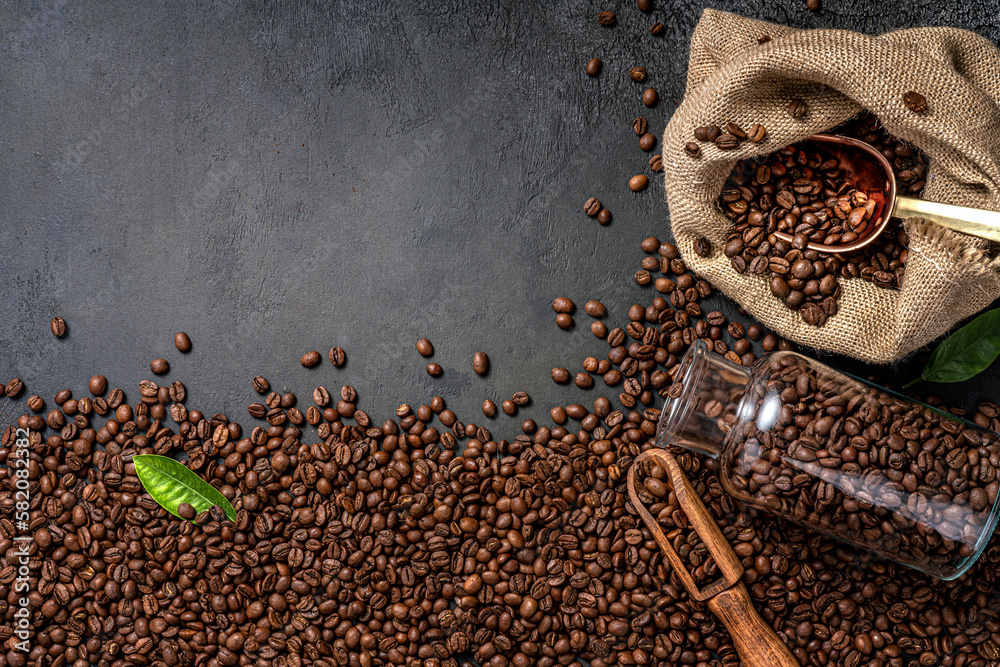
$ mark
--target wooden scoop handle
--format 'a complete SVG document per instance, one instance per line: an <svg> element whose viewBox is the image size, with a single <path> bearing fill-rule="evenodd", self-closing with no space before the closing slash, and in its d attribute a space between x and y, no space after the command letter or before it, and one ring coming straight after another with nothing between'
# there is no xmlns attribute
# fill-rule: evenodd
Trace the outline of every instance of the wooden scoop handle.
<svg viewBox="0 0 1000 667"><path fill-rule="evenodd" d="M756 612L744 584L740 582L709 599L706 603L710 610L724 623L730 634L744 667L799 667L799 663L775 632Z"/></svg>

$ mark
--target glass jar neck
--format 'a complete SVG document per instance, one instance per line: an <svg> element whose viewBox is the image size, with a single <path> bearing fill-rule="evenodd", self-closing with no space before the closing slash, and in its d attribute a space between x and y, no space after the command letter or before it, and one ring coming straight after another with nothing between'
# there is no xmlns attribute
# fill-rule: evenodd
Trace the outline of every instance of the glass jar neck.
<svg viewBox="0 0 1000 667"><path fill-rule="evenodd" d="M727 436L739 421L738 408L751 380L750 370L711 351L705 341L699 339L689 349L681 361L675 379L682 389L676 398L667 398L662 410L656 438L657 446L675 445L716 458L722 453Z"/></svg>

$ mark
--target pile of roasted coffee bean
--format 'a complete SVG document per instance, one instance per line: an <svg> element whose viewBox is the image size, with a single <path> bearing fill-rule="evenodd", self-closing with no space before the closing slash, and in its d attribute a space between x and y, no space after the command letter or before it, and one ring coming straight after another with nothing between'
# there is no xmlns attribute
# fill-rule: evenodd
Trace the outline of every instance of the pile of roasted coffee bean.
<svg viewBox="0 0 1000 667"><path fill-rule="evenodd" d="M810 241L828 243L851 242L873 213L874 203L844 180L835 161L820 153L807 153L793 146L760 158L738 161L719 198L720 209L735 225L722 250L738 273L769 274L771 292L788 307L799 312L804 322L820 327L838 311L839 278L861 278L883 288L899 288L904 277L908 238L898 221L892 220L877 241L853 253L829 254L805 248ZM874 116L864 114L832 132L858 138L878 148L892 165L902 194L918 195L925 185L927 159L918 149L889 135ZM712 248L705 244L695 250L703 255L711 254ZM793 237L790 242L779 238L774 232L784 232Z"/></svg>
<svg viewBox="0 0 1000 667"><path fill-rule="evenodd" d="M257 376L252 387L265 396L265 421L246 434L233 420L187 408L184 385L141 382L134 406L105 382L92 381L93 397L60 392L47 415L25 413L17 425L31 430L29 531L33 536L28 593L16 592L17 562L14 467L0 469L0 551L8 564L0 570L2 665L395 665L581 665L735 665L739 661L725 628L687 596L628 503L623 481L633 458L650 445L660 411L615 410L607 398L552 409L553 424L505 441L481 426L462 423L439 396L420 406L403 405L381 424L357 407L357 392L347 385L337 394L318 387L304 412L294 395L271 392L266 379ZM683 453L679 459L745 565L745 581L763 618L777 629L803 665L988 665L1000 662L1000 599L993 597L1000 547L995 541L971 573L955 582L940 583L889 562L874 560L829 539L740 508L719 487L710 460ZM654 403L688 344L698 337L745 351L738 361L753 361L742 327L715 313L701 315L699 289L668 243L644 244L673 268L670 302L632 309L633 322L610 340L621 376L638 380L638 401ZM237 521L214 517L202 526L169 515L144 494L129 458L138 452L176 455L233 501ZM13 651L13 615L21 595L29 597L32 616L31 654ZM658 492L654 512L671 531L686 527L663 484L644 480L645 488ZM696 538L677 544L698 577L711 578L715 567ZM998 428L998 407L986 403L973 419ZM13 428L5 430L0 458L12 464ZM769 333L764 347L775 349L779 341Z"/></svg>

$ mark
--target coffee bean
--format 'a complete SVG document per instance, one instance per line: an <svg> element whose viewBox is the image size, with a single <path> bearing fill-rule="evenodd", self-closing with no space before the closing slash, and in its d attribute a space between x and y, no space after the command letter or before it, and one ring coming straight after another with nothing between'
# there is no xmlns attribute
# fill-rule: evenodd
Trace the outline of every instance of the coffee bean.
<svg viewBox="0 0 1000 667"><path fill-rule="evenodd" d="M417 341L416 346L417 350L420 355L424 357L428 357L432 356L434 352L434 348L431 342L426 338L422 338Z"/></svg>
<svg viewBox="0 0 1000 667"><path fill-rule="evenodd" d="M736 137L737 139L744 140L748 138L747 133L737 124L733 122L729 122L724 129L726 133Z"/></svg>
<svg viewBox="0 0 1000 667"><path fill-rule="evenodd" d="M95 396L103 396L107 389L108 384L105 376L101 375L95 375L90 378L88 385L90 393Z"/></svg>
<svg viewBox="0 0 1000 667"><path fill-rule="evenodd" d="M190 351L191 347L191 341L188 334L181 332L175 334L174 343L176 348L183 353Z"/></svg>
<svg viewBox="0 0 1000 667"><path fill-rule="evenodd" d="M571 329L575 324L574 320L572 316L566 313L560 313L556 315L555 321L558 327L565 330Z"/></svg>
<svg viewBox="0 0 1000 667"><path fill-rule="evenodd" d="M255 391L260 394L266 394L269 390L269 384L267 380L262 376L255 376L252 381L252 385Z"/></svg>
<svg viewBox="0 0 1000 667"><path fill-rule="evenodd" d="M329 359L335 367L342 367L346 362L346 355L344 350L340 347L335 347L330 350L329 355Z"/></svg>
<svg viewBox="0 0 1000 667"><path fill-rule="evenodd" d="M712 252L712 247L710 242L705 237L698 237L694 243L694 252L701 257L709 257Z"/></svg>
<svg viewBox="0 0 1000 667"><path fill-rule="evenodd" d="M603 11L598 14L597 20L600 25L607 26L611 26L615 21L615 14L610 11Z"/></svg>
<svg viewBox="0 0 1000 667"><path fill-rule="evenodd" d="M439 364L431 362L426 365L426 371L430 376L435 378L439 377L443 375L443 368Z"/></svg>
<svg viewBox="0 0 1000 667"><path fill-rule="evenodd" d="M637 5L639 10L647 13L652 10L652 0L637 0Z"/></svg>
<svg viewBox="0 0 1000 667"><path fill-rule="evenodd" d="M177 508L177 515L181 518L189 521L194 519L197 513L194 507L187 503L180 503Z"/></svg>
<svg viewBox="0 0 1000 667"><path fill-rule="evenodd" d="M721 150L733 150L739 146L739 141L737 137L727 133L719 136L715 141L715 145Z"/></svg>
<svg viewBox="0 0 1000 667"><path fill-rule="evenodd" d="M646 70L642 67L637 66L629 69L628 74L629 78L637 82L643 82L646 78Z"/></svg>
<svg viewBox="0 0 1000 667"><path fill-rule="evenodd" d="M790 102L787 108L788 114L794 118L801 118L805 116L807 112L807 105L803 100L795 98Z"/></svg>
<svg viewBox="0 0 1000 667"><path fill-rule="evenodd" d="M594 384L594 379L589 373L581 372L574 377L574 382L579 388L586 389L590 389Z"/></svg>
<svg viewBox="0 0 1000 667"><path fill-rule="evenodd" d="M600 212L601 208L601 202L597 198L591 197L585 202L584 209L585 213L590 216L596 216Z"/></svg>
<svg viewBox="0 0 1000 667"><path fill-rule="evenodd" d="M629 182L629 188L634 192L638 192L644 190L648 184L648 178L644 175L640 174L632 177Z"/></svg>
<svg viewBox="0 0 1000 667"><path fill-rule="evenodd" d="M554 382L560 384L564 384L570 381L571 376L568 370L564 368L553 368L551 371L551 376Z"/></svg>
<svg viewBox="0 0 1000 667"><path fill-rule="evenodd" d="M303 355L300 360L301 365L308 368L314 367L319 364L321 360L321 354L317 351L310 351Z"/></svg>
<svg viewBox="0 0 1000 667"><path fill-rule="evenodd" d="M700 148L698 144L694 142L689 142L685 144L684 150L686 154L692 157L698 157L700 154Z"/></svg>
<svg viewBox="0 0 1000 667"><path fill-rule="evenodd" d="M924 113L927 109L927 101L923 94L911 90L904 93L903 96L903 103L909 110L915 113Z"/></svg>
<svg viewBox="0 0 1000 667"><path fill-rule="evenodd" d="M57 337L63 337L66 333L67 329L65 321L62 317L56 316L51 319L50 327L52 334Z"/></svg>
<svg viewBox="0 0 1000 667"><path fill-rule="evenodd" d="M473 359L473 371L479 375L485 375L489 369L489 358L484 352L475 352Z"/></svg>
<svg viewBox="0 0 1000 667"><path fill-rule="evenodd" d="M607 327L604 323L599 321L596 321L591 324L591 330L595 337L600 338L606 338L607 334Z"/></svg>
<svg viewBox="0 0 1000 667"><path fill-rule="evenodd" d="M41 412L44 408L44 400L40 396L34 395L29 397L26 401L26 405L28 409L34 412Z"/></svg>
<svg viewBox="0 0 1000 667"><path fill-rule="evenodd" d="M512 399L515 404L519 406L524 406L530 402L530 397L528 393L523 391L518 391L513 394Z"/></svg>
<svg viewBox="0 0 1000 667"><path fill-rule="evenodd" d="M592 77L598 76L602 68L602 61L597 57L591 59L587 62L585 70L588 75Z"/></svg>
<svg viewBox="0 0 1000 667"><path fill-rule="evenodd" d="M601 209L597 216L598 222L602 225L607 225L611 223L612 217L611 212L607 208Z"/></svg>
<svg viewBox="0 0 1000 667"><path fill-rule="evenodd" d="M760 124L754 124L749 132L748 137L752 143L759 143L765 138L766 134L766 130L764 126Z"/></svg>
<svg viewBox="0 0 1000 667"><path fill-rule="evenodd" d="M571 314L575 309L575 304L571 299L564 297L557 297L553 299L552 308L556 313L563 314Z"/></svg>
<svg viewBox="0 0 1000 667"><path fill-rule="evenodd" d="M763 44L768 42L772 39L770 35L765 34L758 37L758 44Z"/></svg>
<svg viewBox="0 0 1000 667"><path fill-rule="evenodd" d="M640 139L639 143L640 149L647 152L653 149L655 145L656 139L654 135L650 133L645 133Z"/></svg>
<svg viewBox="0 0 1000 667"><path fill-rule="evenodd" d="M151 372L158 375L167 373L169 370L169 363L165 359L161 358L157 358L150 362L150 368Z"/></svg>
<svg viewBox="0 0 1000 667"><path fill-rule="evenodd" d="M650 27L650 33L655 36L659 36L664 32L665 28L662 23L657 22Z"/></svg>
<svg viewBox="0 0 1000 667"><path fill-rule="evenodd" d="M655 106L658 100L658 95L656 90L652 88L647 88L642 95L642 104L647 107L651 107Z"/></svg>
<svg viewBox="0 0 1000 667"><path fill-rule="evenodd" d="M504 400L501 404L501 408L506 415L513 416L517 411L517 405L513 401L508 399L509 400Z"/></svg>
<svg viewBox="0 0 1000 667"><path fill-rule="evenodd" d="M649 162L650 169L655 172L659 172L663 170L662 159L662 155L654 155Z"/></svg>
<svg viewBox="0 0 1000 667"><path fill-rule="evenodd" d="M635 134L641 137L647 133L648 124L647 119L641 116L637 116L634 120L632 124L632 128Z"/></svg>
<svg viewBox="0 0 1000 667"><path fill-rule="evenodd" d="M807 0L807 7L810 11L817 12L821 9L821 4L820 0Z"/></svg>
<svg viewBox="0 0 1000 667"><path fill-rule="evenodd" d="M485 399L482 404L482 411L484 415L488 418L492 418L496 416L497 412L497 406L493 401L489 399Z"/></svg>
<svg viewBox="0 0 1000 667"><path fill-rule="evenodd" d="M588 300L584 306L584 311L589 315L596 318L603 318L607 313L605 305L599 301L593 300Z"/></svg>

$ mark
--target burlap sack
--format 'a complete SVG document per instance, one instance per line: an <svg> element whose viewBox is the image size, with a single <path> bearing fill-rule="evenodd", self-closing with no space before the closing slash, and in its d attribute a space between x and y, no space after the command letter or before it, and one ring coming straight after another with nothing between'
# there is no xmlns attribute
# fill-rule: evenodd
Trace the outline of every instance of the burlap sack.
<svg viewBox="0 0 1000 667"><path fill-rule="evenodd" d="M736 273L721 250L732 225L715 203L736 160L770 152L845 122L865 107L879 117L889 132L918 146L929 156L929 170L923 199L998 210L1000 201L1000 50L975 33L949 28L914 28L872 37L844 30L798 30L706 9L692 37L685 97L666 128L663 144L666 193L674 237L686 263L780 335L798 343L872 362L889 363L934 340L961 320L990 305L1000 294L1000 263L986 252L990 244L915 218L904 221L911 242L902 289L885 290L859 279L843 280L839 313L821 327L810 326L770 294L767 276ZM762 144L743 142L737 150L725 152L703 143L701 157L691 158L682 151L698 126L734 121L745 129L761 122L768 132ZM927 113L915 114L904 106L901 96L909 89L923 93L928 101ZM786 107L794 97L806 101L809 111L801 120L790 117ZM693 252L693 242L703 235L713 243L712 255L703 259ZM770 42L757 43L762 35L771 35Z"/></svg>

